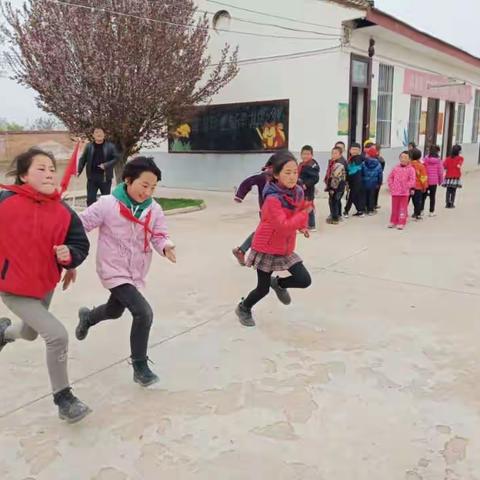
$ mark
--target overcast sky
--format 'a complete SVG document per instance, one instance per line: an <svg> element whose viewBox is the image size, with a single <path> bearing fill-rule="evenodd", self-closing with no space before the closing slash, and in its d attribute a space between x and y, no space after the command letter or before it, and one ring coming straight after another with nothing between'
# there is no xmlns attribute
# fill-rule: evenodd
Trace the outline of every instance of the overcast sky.
<svg viewBox="0 0 480 480"><path fill-rule="evenodd" d="M376 7L410 24L416 28L430 33L471 53L480 57L480 44L478 31L480 18L480 0L375 0ZM34 94L10 80L0 77L0 117L19 122L25 124L44 114L35 107ZM13 4L21 5L24 0L12 0ZM243 5L239 0L230 0L232 4ZM303 0L295 0L299 3Z"/></svg>

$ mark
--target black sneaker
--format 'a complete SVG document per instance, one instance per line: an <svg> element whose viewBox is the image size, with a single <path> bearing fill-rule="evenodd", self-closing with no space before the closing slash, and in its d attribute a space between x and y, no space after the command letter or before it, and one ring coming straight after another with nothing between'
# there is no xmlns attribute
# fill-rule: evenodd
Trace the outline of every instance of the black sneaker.
<svg viewBox="0 0 480 480"><path fill-rule="evenodd" d="M278 282L279 282L279 277L273 277L272 275L271 282L271 287L275 292L277 296L281 303L285 305L289 305L291 302L291 298L289 293L287 289L281 287Z"/></svg>
<svg viewBox="0 0 480 480"><path fill-rule="evenodd" d="M235 311L238 317L241 324L247 327L253 327L256 325L252 315L252 311L244 306L242 301L237 307Z"/></svg>
<svg viewBox="0 0 480 480"><path fill-rule="evenodd" d="M69 387L54 395L54 403L58 406L59 418L66 421L67 423L72 424L80 421L93 411L90 408L73 395Z"/></svg>
<svg viewBox="0 0 480 480"><path fill-rule="evenodd" d="M149 358L141 360L136 360L132 359L132 364L134 372L133 381L143 387L147 387L156 383L159 381L159 377L154 373L150 369L148 365Z"/></svg>
<svg viewBox="0 0 480 480"><path fill-rule="evenodd" d="M10 343L14 341L12 340L7 340L4 335L7 328L11 326L11 320L7 318L0 318L0 351L4 348L7 343Z"/></svg>
<svg viewBox="0 0 480 480"><path fill-rule="evenodd" d="M77 327L75 331L76 338L81 341L85 339L91 326L90 321L90 314L91 310L85 307L81 307L78 312L79 322Z"/></svg>

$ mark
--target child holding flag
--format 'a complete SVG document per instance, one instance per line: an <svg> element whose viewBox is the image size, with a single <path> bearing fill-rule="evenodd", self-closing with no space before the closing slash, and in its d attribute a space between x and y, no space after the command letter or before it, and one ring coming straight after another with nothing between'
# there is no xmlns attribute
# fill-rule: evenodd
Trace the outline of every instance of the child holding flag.
<svg viewBox="0 0 480 480"><path fill-rule="evenodd" d="M80 265L88 255L89 243L79 218L60 198L56 183L56 164L53 155L38 149L31 149L16 158L10 175L15 177L15 185L2 185L0 195L0 295L4 303L22 322L14 326L9 318L0 318L0 351L9 343L19 339L33 341L40 335L46 343L46 356L54 402L58 407L59 417L69 423L78 422L90 413L90 409L72 394L68 377L67 364L68 334L64 326L49 310L54 290L60 280L62 268L72 269ZM68 278L64 284L64 290L68 285Z"/></svg>

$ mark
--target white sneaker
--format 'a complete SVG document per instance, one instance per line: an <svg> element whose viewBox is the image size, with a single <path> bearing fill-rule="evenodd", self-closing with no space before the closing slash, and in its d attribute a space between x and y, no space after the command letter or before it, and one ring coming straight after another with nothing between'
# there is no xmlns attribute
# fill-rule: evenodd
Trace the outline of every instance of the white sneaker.
<svg viewBox="0 0 480 480"><path fill-rule="evenodd" d="M430 212L429 217L436 217L436 214L435 213L431 213Z"/></svg>

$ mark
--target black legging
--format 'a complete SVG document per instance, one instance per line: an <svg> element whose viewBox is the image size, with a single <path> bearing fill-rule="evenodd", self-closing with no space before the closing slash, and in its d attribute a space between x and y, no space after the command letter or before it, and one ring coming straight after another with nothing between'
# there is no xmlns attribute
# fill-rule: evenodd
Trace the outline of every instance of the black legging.
<svg viewBox="0 0 480 480"><path fill-rule="evenodd" d="M437 185L430 185L424 197L424 205L428 196L430 200L430 206L429 210L431 214L435 212L436 201Z"/></svg>
<svg viewBox="0 0 480 480"><path fill-rule="evenodd" d="M454 187L447 187L446 194L446 204L447 208L449 207L453 207L455 203L456 192L456 188Z"/></svg>
<svg viewBox="0 0 480 480"><path fill-rule="evenodd" d="M289 270L291 276L279 279L279 285L283 288L288 289L293 288L304 289L309 287L312 282L310 274L301 261L291 267ZM263 298L268 295L270 288L272 272L265 272L257 269L257 274L258 282L257 286L242 303L245 307L250 309Z"/></svg>

